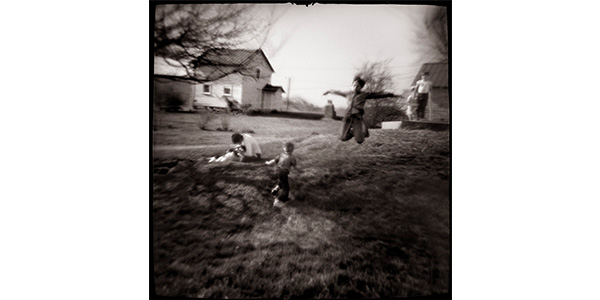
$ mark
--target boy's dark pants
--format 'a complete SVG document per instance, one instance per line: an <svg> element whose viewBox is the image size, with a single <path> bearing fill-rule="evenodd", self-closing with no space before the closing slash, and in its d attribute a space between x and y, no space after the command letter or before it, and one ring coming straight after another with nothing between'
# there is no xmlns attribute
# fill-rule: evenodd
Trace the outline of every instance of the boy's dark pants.
<svg viewBox="0 0 600 300"><path fill-rule="evenodd" d="M427 105L428 99L429 94L423 93L418 93L417 96L417 106L416 110L417 118L420 119L424 119L425 117L425 109Z"/></svg>
<svg viewBox="0 0 600 300"><path fill-rule="evenodd" d="M366 128L367 127L363 128L363 120L361 115L357 114L352 114L342 122L344 122L340 138L341 141L346 141L354 137L357 143L361 144L364 140L365 136L368 132ZM362 130L365 129L365 131Z"/></svg>
<svg viewBox="0 0 600 300"><path fill-rule="evenodd" d="M280 200L280 201L285 202L289 200L289 192L290 188L288 178L289 171L287 170L279 170L277 171L278 181L279 190L276 198Z"/></svg>

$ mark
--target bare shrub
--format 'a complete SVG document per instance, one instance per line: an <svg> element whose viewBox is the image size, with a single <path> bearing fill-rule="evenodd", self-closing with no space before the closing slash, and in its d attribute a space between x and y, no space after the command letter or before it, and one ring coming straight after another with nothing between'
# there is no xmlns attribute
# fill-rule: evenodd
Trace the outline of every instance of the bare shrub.
<svg viewBox="0 0 600 300"><path fill-rule="evenodd" d="M230 122L230 118L231 118L229 114L224 114L220 116L220 117L222 128L224 131L228 131L229 129Z"/></svg>
<svg viewBox="0 0 600 300"><path fill-rule="evenodd" d="M239 107L241 107L242 113L246 115L250 115L251 113L251 104L243 104Z"/></svg>
<svg viewBox="0 0 600 300"><path fill-rule="evenodd" d="M181 108L181 104L182 106L184 104L184 100L178 95L169 95L167 99L166 100L166 108L165 106L166 111L179 111Z"/></svg>
<svg viewBox="0 0 600 300"><path fill-rule="evenodd" d="M202 130L207 130L207 124L216 117L213 113L207 112L200 112L198 116L198 123L197 121L198 127Z"/></svg>
<svg viewBox="0 0 600 300"><path fill-rule="evenodd" d="M369 127L373 128L376 124L387 121L399 121L406 120L407 118L405 110L405 107L401 101L396 101L392 102L388 99L376 99L368 101L365 107L364 121Z"/></svg>

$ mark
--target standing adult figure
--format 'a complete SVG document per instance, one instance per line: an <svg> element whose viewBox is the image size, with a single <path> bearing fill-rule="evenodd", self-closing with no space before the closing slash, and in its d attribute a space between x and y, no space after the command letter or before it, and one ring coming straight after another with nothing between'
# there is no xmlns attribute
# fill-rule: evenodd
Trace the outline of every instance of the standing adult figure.
<svg viewBox="0 0 600 300"><path fill-rule="evenodd" d="M429 72L425 72L421 75L421 79L416 83L417 95L417 109L416 111L417 115L417 119L421 120L425 118L425 109L428 103L428 101L431 97L432 86L433 86L432 82L428 80ZM430 117L431 120L431 116Z"/></svg>

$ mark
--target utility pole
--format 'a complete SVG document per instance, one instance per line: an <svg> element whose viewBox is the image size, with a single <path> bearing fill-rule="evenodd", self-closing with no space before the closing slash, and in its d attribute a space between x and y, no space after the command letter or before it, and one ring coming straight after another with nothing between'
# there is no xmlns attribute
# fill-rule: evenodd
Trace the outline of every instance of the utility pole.
<svg viewBox="0 0 600 300"><path fill-rule="evenodd" d="M291 81L291 77L288 77L288 89L286 95L287 93L287 107L286 111L290 112L289 111L290 94Z"/></svg>
<svg viewBox="0 0 600 300"><path fill-rule="evenodd" d="M429 112L429 118L428 118L430 122L432 119L432 111L433 97L430 97L430 99L428 99L428 104L427 104ZM429 93L429 96L432 96L432 93Z"/></svg>
<svg viewBox="0 0 600 300"><path fill-rule="evenodd" d="M431 121L431 104L433 104L433 99L429 99L428 103L429 102L428 104L427 102L427 106L429 107L429 121ZM431 95L431 93L428 94Z"/></svg>

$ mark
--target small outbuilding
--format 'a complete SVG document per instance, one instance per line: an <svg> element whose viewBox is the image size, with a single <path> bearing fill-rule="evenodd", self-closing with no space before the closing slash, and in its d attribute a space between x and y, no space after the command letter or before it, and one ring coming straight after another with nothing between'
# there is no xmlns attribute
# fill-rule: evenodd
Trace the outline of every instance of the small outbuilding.
<svg viewBox="0 0 600 300"><path fill-rule="evenodd" d="M325 118L335 119L337 118L334 105L332 101L333 100L327 100L328 102L326 106L325 105L325 110L324 114Z"/></svg>

